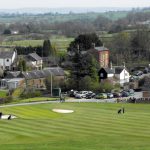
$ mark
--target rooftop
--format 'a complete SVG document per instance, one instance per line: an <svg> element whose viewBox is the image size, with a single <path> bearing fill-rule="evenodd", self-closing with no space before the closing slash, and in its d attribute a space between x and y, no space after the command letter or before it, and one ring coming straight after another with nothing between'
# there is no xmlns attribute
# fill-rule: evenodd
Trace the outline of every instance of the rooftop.
<svg viewBox="0 0 150 150"><path fill-rule="evenodd" d="M0 58L6 59L7 58L12 58L12 57L14 53L14 51L1 51L0 54Z"/></svg>
<svg viewBox="0 0 150 150"><path fill-rule="evenodd" d="M31 53L27 55L29 56L36 61L41 60L43 59L37 54L35 53Z"/></svg>

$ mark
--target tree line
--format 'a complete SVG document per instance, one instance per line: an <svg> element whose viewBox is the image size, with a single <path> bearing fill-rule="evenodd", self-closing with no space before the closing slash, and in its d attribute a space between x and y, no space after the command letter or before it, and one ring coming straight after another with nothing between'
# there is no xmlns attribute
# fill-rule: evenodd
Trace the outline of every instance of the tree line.
<svg viewBox="0 0 150 150"><path fill-rule="evenodd" d="M148 23L147 25L145 21L150 20L150 15L148 10L146 11L142 10L140 11L132 11L128 12L125 16L119 19L115 20L112 19L104 14L76 14L56 15L57 16L61 17L60 21L49 21L53 18L50 17L52 14L45 14L46 18L49 15L49 19L44 20L44 15L41 15L42 18L38 20L38 18L33 20L28 20L27 18L26 22L21 21L19 22L17 21L13 23L8 24L2 23L0 25L0 32L5 34L11 33L7 31L15 30L20 31L18 32L22 34L27 33L41 33L46 35L44 31L49 31L56 34L60 34L65 35L71 37L75 37L81 34L92 33L92 32L101 31L107 31L110 33L114 33L122 31L128 29L134 29L141 26L148 27ZM62 20L63 16L64 18L66 17L67 19ZM112 11L112 15L113 17L113 13ZM119 11L118 14L119 16Z"/></svg>

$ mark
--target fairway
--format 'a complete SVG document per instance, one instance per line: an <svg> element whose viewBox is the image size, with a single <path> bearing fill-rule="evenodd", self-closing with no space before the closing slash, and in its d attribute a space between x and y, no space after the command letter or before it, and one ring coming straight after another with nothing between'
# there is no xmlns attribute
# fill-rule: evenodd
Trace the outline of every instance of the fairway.
<svg viewBox="0 0 150 150"><path fill-rule="evenodd" d="M18 117L18 118L11 120L0 120L0 150L150 150L150 104L119 104L97 103L54 103L52 104L43 104L23 106L8 107L4 108L0 108L0 111L6 114L12 114ZM69 114L63 114L57 113L52 111L52 109L67 109L74 110L74 112ZM125 114L117 114L117 110L122 107L126 108L125 109Z"/></svg>

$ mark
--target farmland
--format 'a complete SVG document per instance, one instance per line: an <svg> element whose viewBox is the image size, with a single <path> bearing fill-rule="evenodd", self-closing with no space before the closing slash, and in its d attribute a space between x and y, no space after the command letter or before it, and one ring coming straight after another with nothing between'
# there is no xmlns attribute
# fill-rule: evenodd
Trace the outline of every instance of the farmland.
<svg viewBox="0 0 150 150"><path fill-rule="evenodd" d="M98 149L105 150L150 150L150 145L149 141L150 137L149 131L150 123L150 109L150 105L138 104L116 104L82 103L58 103L56 104L44 104L36 105L20 106L1 108L0 109L4 114L12 114L17 116L19 118L12 120L0 120L0 144L1 150L13 150L15 149L20 150L24 150L28 149L32 150L50 150L48 149L57 150L100 150ZM52 108L71 109L75 111L75 112L71 114L61 114L52 112ZM119 115L116 113L118 109L122 107L125 107L125 114L121 114Z"/></svg>
<svg viewBox="0 0 150 150"><path fill-rule="evenodd" d="M43 45L43 41L45 40L20 40L16 41L5 41L0 44L2 46L26 46L24 47L30 46L34 46L32 47L37 46L41 46ZM69 38L58 36L60 37L55 37L55 36L51 38L50 38L52 45L56 47L56 49L60 50L61 52L61 50L66 51L66 50L69 45L72 40L73 42L73 38Z"/></svg>

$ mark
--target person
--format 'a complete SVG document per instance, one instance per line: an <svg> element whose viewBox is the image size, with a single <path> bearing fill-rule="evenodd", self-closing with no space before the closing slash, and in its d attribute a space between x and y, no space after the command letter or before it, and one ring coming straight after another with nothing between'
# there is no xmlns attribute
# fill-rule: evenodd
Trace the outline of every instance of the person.
<svg viewBox="0 0 150 150"><path fill-rule="evenodd" d="M118 111L118 114L120 114L122 110L120 108Z"/></svg>
<svg viewBox="0 0 150 150"><path fill-rule="evenodd" d="M63 99L62 98L62 94L60 94L60 101L61 103Z"/></svg>
<svg viewBox="0 0 150 150"><path fill-rule="evenodd" d="M123 106L122 111L124 114L125 112L125 110Z"/></svg>
<svg viewBox="0 0 150 150"><path fill-rule="evenodd" d="M0 113L0 119L1 119L3 114L2 113L1 111Z"/></svg>
<svg viewBox="0 0 150 150"><path fill-rule="evenodd" d="M9 115L8 118L8 120L11 120L11 115Z"/></svg>

